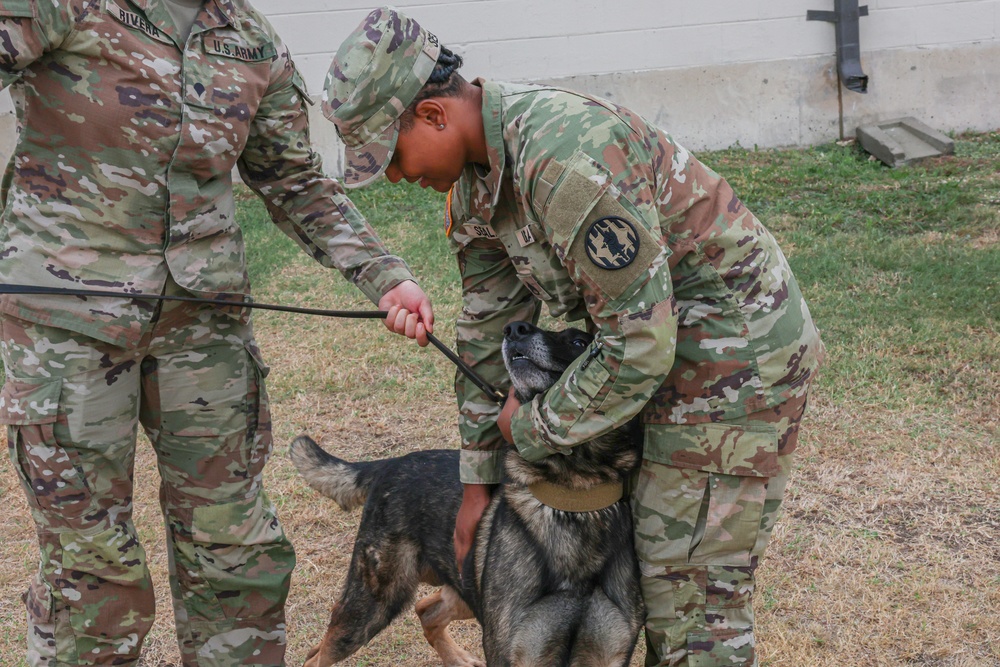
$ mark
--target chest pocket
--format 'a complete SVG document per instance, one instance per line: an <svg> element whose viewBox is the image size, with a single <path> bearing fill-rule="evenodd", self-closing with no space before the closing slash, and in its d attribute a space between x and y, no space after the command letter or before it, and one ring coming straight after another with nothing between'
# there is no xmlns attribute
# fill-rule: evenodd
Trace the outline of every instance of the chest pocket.
<svg viewBox="0 0 1000 667"><path fill-rule="evenodd" d="M199 154L196 163L199 176L205 178L231 170L245 147L252 123L270 80L271 63L276 55L275 44L263 33L218 28L202 34L203 58L186 58L183 95L186 119L183 143Z"/></svg>
<svg viewBox="0 0 1000 667"><path fill-rule="evenodd" d="M204 33L202 37L204 55L204 65L191 67L185 78L185 101L193 106L205 109L212 109L223 118L231 121L250 121L269 83L271 63L277 55L275 44L265 34L225 29Z"/></svg>

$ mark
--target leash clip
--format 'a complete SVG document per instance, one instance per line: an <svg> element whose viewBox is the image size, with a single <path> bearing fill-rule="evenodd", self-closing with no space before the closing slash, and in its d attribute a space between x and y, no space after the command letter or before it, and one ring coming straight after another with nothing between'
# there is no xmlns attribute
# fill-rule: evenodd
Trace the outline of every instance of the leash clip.
<svg viewBox="0 0 1000 667"><path fill-rule="evenodd" d="M598 340L594 347L581 364L579 368L581 370L585 370L590 364L600 353L602 349L604 344L603 340Z"/></svg>

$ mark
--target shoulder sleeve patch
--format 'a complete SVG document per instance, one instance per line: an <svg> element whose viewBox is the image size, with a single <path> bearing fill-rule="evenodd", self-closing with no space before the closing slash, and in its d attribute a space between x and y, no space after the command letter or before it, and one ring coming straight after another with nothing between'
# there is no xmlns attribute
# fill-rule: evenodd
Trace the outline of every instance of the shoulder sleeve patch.
<svg viewBox="0 0 1000 667"><path fill-rule="evenodd" d="M567 256L573 260L578 271L584 273L612 299L617 299L644 274L648 273L651 265L663 251L658 242L644 222L640 221L610 193L606 193L590 210L569 248Z"/></svg>

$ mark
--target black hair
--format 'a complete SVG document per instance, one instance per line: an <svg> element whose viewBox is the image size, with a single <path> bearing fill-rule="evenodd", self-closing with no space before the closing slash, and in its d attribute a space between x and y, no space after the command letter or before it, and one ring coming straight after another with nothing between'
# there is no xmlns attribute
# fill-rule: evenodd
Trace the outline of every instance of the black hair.
<svg viewBox="0 0 1000 667"><path fill-rule="evenodd" d="M400 116L399 120L401 130L408 130L413 126L416 106L422 101L434 97L456 97L462 95L464 91L465 81L457 71L463 64L463 58L446 47L442 45L434 68L430 76L415 98Z"/></svg>

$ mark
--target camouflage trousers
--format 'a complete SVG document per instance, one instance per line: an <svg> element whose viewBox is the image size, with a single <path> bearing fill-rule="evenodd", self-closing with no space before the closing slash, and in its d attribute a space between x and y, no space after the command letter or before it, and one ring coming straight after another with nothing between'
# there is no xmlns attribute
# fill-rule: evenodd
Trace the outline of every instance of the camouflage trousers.
<svg viewBox="0 0 1000 667"><path fill-rule="evenodd" d="M209 308L166 304L135 350L117 347L66 331L5 316L0 319L0 339L7 377L0 400L0 421L7 424L10 457L26 494L38 534L40 565L24 597L28 620L28 663L34 666L135 665L154 616L154 595L143 549L132 522L133 468L138 424L142 425L154 447L161 481L159 499L165 522L173 606L184 666L283 665L286 638L284 608L295 555L261 486L261 474L272 447L268 403L263 383L267 370L253 341L250 326Z"/></svg>
<svg viewBox="0 0 1000 667"><path fill-rule="evenodd" d="M646 628L646 667L756 667L753 603L754 573L769 541L787 483L805 401L805 396L733 421L692 426L646 424L643 462L632 495L633 519L643 595L647 608Z"/></svg>

